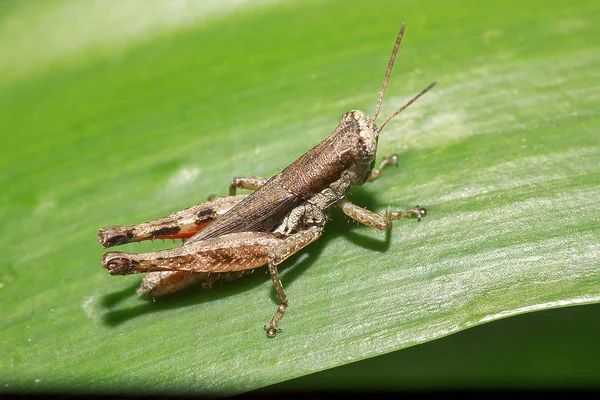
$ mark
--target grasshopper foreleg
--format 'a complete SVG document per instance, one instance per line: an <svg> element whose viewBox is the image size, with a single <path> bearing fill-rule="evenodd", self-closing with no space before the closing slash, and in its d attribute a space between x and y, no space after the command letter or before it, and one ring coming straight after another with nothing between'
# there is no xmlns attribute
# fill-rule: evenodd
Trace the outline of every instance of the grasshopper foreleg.
<svg viewBox="0 0 600 400"><path fill-rule="evenodd" d="M387 210L383 216L365 209L354 204L347 200L342 200L339 205L342 210L346 215L360 223L382 230L387 230L391 224L392 220L408 217L413 217L419 220L426 215L427 212L425 208L417 206L415 208L404 211L393 211Z"/></svg>
<svg viewBox="0 0 600 400"><path fill-rule="evenodd" d="M378 168L372 170L369 180L372 181L378 178L382 173L384 168L389 165L397 166L398 162L398 155L394 154L389 157L384 158L379 165Z"/></svg>
<svg viewBox="0 0 600 400"><path fill-rule="evenodd" d="M257 190L267 182L267 179L260 177L248 176L250 177L238 177L234 178L230 186L229 191L229 195L232 196L236 195L236 189Z"/></svg>
<svg viewBox="0 0 600 400"><path fill-rule="evenodd" d="M265 325L268 337L275 337L278 330L278 322L284 315L288 304L288 300L283 288L278 272L277 266L289 257L320 237L323 231L323 227L313 227L294 234L284 239L273 248L269 254L268 261L268 268L280 302L280 304L275 314L269 324Z"/></svg>

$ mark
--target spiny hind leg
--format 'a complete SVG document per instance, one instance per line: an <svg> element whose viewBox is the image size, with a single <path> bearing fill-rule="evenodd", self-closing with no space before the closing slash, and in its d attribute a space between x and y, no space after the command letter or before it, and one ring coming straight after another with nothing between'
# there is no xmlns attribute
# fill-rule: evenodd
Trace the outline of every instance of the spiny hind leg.
<svg viewBox="0 0 600 400"><path fill-rule="evenodd" d="M156 220L130 226L110 226L101 228L98 234L98 240L105 248L121 245L126 243L157 239L183 239L191 237L228 211L247 196L244 195L217 198L201 203Z"/></svg>
<svg viewBox="0 0 600 400"><path fill-rule="evenodd" d="M276 245L269 254L268 261L268 268L280 302L280 304L275 314L269 323L265 326L267 337L275 337L278 331L278 323L284 315L287 308L288 302L287 296L284 291L278 271L277 266L289 257L320 237L323 227L314 227L309 229L299 232L288 237Z"/></svg>
<svg viewBox="0 0 600 400"><path fill-rule="evenodd" d="M344 213L351 218L365 225L373 227L382 230L382 231L388 229L391 224L392 220L407 218L407 217L420 219L426 216L427 212L425 208L417 206L415 208L404 211L395 211L387 210L383 216L358 206L347 200L343 200L339 205Z"/></svg>
<svg viewBox="0 0 600 400"><path fill-rule="evenodd" d="M208 272L213 273L223 273L254 269L267 264L272 250L284 240L265 232L238 232L196 242L190 242L177 248L139 254L120 252L108 252L103 255L102 266L112 275L124 275L153 272L172 271L184 271L196 273Z"/></svg>

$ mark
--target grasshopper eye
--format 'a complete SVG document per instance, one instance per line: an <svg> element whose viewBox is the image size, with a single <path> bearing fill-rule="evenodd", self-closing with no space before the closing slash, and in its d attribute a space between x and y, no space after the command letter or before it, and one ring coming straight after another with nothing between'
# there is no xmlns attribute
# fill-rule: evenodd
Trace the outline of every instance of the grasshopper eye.
<svg viewBox="0 0 600 400"><path fill-rule="evenodd" d="M126 275L131 268L133 261L129 254L120 252L115 252L113 253L106 253L103 257L102 266L107 269L110 275Z"/></svg>
<svg viewBox="0 0 600 400"><path fill-rule="evenodd" d="M357 137L356 145L354 153L357 161L362 164L368 164L372 162L375 156L377 148L377 132L373 131L369 126L362 126L359 131Z"/></svg>
<svg viewBox="0 0 600 400"><path fill-rule="evenodd" d="M358 110L351 110L343 115L341 119L341 122L350 121L356 121L367 118L366 117L366 116L362 111Z"/></svg>

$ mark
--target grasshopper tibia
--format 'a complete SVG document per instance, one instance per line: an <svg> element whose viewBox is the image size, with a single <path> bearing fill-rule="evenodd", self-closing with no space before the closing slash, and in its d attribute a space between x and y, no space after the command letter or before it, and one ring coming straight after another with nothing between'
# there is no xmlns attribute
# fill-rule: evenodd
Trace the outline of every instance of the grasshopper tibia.
<svg viewBox="0 0 600 400"><path fill-rule="evenodd" d="M395 211L387 210L385 216L387 219L392 220L406 218L415 218L419 221L427 215L427 210L417 205L415 208L404 211Z"/></svg>

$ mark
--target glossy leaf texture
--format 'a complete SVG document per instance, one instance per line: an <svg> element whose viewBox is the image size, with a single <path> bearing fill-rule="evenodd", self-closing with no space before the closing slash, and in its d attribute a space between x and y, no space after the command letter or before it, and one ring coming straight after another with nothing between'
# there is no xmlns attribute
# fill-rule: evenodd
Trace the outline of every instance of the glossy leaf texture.
<svg viewBox="0 0 600 400"><path fill-rule="evenodd" d="M238 393L434 340L478 325L517 314L599 301L600 122L598 104L600 97L600 7L593 2L525 1L373 1L351 8L344 1L236 2L113 2L101 13L96 2L61 1L49 2L4 2L0 8L0 105L3 250L0 259L0 382L4 391L176 393ZM422 205L430 212L424 221L397 221L387 234L354 224L336 209L321 239L287 262L280 272L291 303L276 340L267 340L263 328L277 308L276 294L264 269L238 281L154 299L135 295L141 276L109 277L99 264L103 250L96 240L97 229L107 225L125 225L154 219L205 200L210 194L225 195L233 176L272 176L329 134L346 111L357 108L371 114L397 31L404 20L408 25L380 116L386 117L434 79L439 85L385 127L379 141L379 157L397 152L399 167L387 169L381 178L351 192L351 201L378 212ZM123 246L124 251L141 252L176 246L172 243L153 242Z"/></svg>

